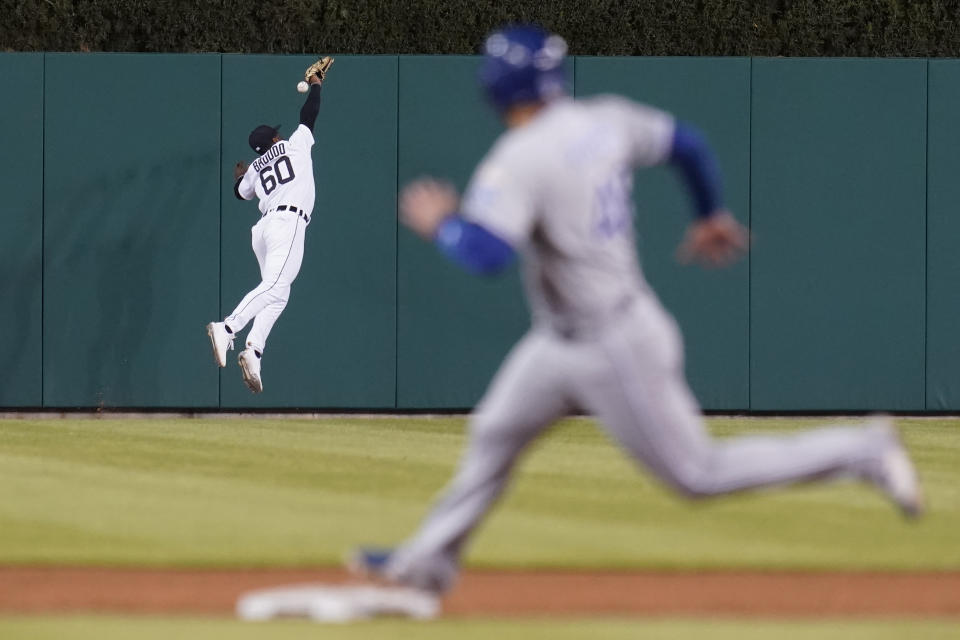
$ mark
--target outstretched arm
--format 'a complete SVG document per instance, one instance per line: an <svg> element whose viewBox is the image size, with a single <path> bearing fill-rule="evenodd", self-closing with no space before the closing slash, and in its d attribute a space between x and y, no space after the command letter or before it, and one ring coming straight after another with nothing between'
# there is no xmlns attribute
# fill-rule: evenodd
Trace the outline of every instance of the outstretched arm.
<svg viewBox="0 0 960 640"><path fill-rule="evenodd" d="M679 170L694 201L697 220L690 226L678 253L680 259L685 262L697 260L709 265L724 265L734 261L746 250L749 243L749 234L723 206L719 171L715 156L703 137L696 129L683 123L677 123L674 131L669 161Z"/></svg>
<svg viewBox="0 0 960 640"><path fill-rule="evenodd" d="M322 83L315 74L310 80L311 85L308 96L300 112L300 124L302 124L312 131L319 112L319 108L321 100L321 87Z"/></svg>
<svg viewBox="0 0 960 640"><path fill-rule="evenodd" d="M513 261L514 251L512 247L499 237L482 226L464 219L460 215L454 214L447 217L439 226L434 236L434 242L443 254L469 272L478 275L493 275L499 272Z"/></svg>
<svg viewBox="0 0 960 640"><path fill-rule="evenodd" d="M693 197L697 215L702 218L708 217L722 208L721 182L716 158L703 136L697 129L679 121L675 126L669 160L681 173L689 190Z"/></svg>
<svg viewBox="0 0 960 640"><path fill-rule="evenodd" d="M457 213L459 198L453 186L428 179L422 179L407 186L400 195L400 212L402 221L425 239L432 240L443 254L469 272L480 275L494 275L513 262L515 252L509 244L483 226L466 220Z"/></svg>

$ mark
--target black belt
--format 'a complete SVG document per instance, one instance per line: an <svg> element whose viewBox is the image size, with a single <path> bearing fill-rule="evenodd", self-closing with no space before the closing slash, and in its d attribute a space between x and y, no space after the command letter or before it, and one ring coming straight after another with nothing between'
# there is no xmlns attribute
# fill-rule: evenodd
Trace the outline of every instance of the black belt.
<svg viewBox="0 0 960 640"><path fill-rule="evenodd" d="M270 210L268 210L267 214L271 211L289 211L297 215L305 220L308 224L310 219L306 211L291 205L280 205ZM262 217L266 215L265 212Z"/></svg>

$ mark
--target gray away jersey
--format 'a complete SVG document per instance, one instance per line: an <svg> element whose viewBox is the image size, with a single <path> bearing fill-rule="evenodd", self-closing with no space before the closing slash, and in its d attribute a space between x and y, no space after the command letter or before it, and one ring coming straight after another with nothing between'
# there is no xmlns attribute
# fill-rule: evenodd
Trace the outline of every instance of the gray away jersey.
<svg viewBox="0 0 960 640"><path fill-rule="evenodd" d="M313 135L310 129L301 123L288 140L282 140L276 143L249 166L238 188L240 195L245 199L250 200L256 195L259 199L259 209L263 214L279 205L293 205L303 209L309 214L313 209L315 198L315 187L311 151L314 141Z"/></svg>
<svg viewBox="0 0 960 640"><path fill-rule="evenodd" d="M462 215L503 238L522 254L525 286L535 325L548 325L562 333L588 331L599 327L620 305L647 288L639 267L634 235L632 194L634 169L666 162L671 150L674 122L672 115L619 97L606 96L580 101L565 98L552 103L531 123L502 135L475 172L464 198Z"/></svg>

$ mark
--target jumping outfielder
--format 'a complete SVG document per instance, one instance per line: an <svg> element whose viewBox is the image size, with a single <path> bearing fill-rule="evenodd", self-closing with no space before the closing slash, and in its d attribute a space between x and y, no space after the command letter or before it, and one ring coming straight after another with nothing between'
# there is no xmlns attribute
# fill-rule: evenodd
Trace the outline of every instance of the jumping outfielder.
<svg viewBox="0 0 960 640"><path fill-rule="evenodd" d="M253 393L260 393L263 389L261 374L261 357L270 331L288 302L292 283L298 274L303 258L305 229L309 223L315 199L315 189L311 151L314 142L313 129L319 110L322 82L334 59L326 57L306 69L305 78L310 85L308 96L300 112L300 124L287 140L280 139L277 127L262 125L255 128L249 136L249 145L259 156L249 167L239 161L234 170L236 181L234 191L237 199L250 200L255 196L259 199L260 219L252 228L252 246L260 267L262 282L246 295L230 315L222 322L211 322L207 327L216 362L221 367L226 366L226 351L233 348L234 336L253 319L253 326L247 337L246 347L238 356L244 382Z"/></svg>
<svg viewBox="0 0 960 640"><path fill-rule="evenodd" d="M714 156L695 129L656 109L613 96L574 101L565 95L565 41L533 27L512 27L493 33L486 41L480 82L508 128L477 169L462 201L451 186L427 179L410 184L400 195L401 219L466 270L493 274L521 254L527 296L533 315L532 328L510 353L470 420L468 444L455 477L413 538L394 551L361 549L353 555L352 569L398 584L440 594L454 583L467 539L505 488L517 457L548 425L574 410L593 414L624 450L670 487L689 497L713 496L744 490L827 478L852 477L877 485L909 516L921 513L922 497L914 469L889 419L877 418L859 427L828 427L789 436L711 439L684 377L679 329L643 278L637 261L632 214L632 178L635 168L667 163L677 167L694 197L697 216L681 247L681 255L711 264L726 264L747 248L747 233L722 205Z"/></svg>

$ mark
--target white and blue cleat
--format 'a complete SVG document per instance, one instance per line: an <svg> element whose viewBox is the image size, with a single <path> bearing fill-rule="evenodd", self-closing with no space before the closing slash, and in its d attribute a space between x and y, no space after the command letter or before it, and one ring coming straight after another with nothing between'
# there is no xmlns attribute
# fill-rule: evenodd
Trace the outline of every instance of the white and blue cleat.
<svg viewBox="0 0 960 640"><path fill-rule="evenodd" d="M346 566L350 572L358 577L388 581L390 580L386 573L386 569L389 563L393 550L384 548L361 547L354 550L347 559Z"/></svg>
<svg viewBox="0 0 960 640"><path fill-rule="evenodd" d="M417 620L430 620L440 615L441 603L439 594L390 581L385 574L392 550L361 548L352 553L347 560L348 569L356 575L371 582L363 584L316 585L307 584L260 590L248 593L239 599L236 606L236 614L241 620L260 621L296 617L323 623L346 623L383 617L404 617Z"/></svg>

